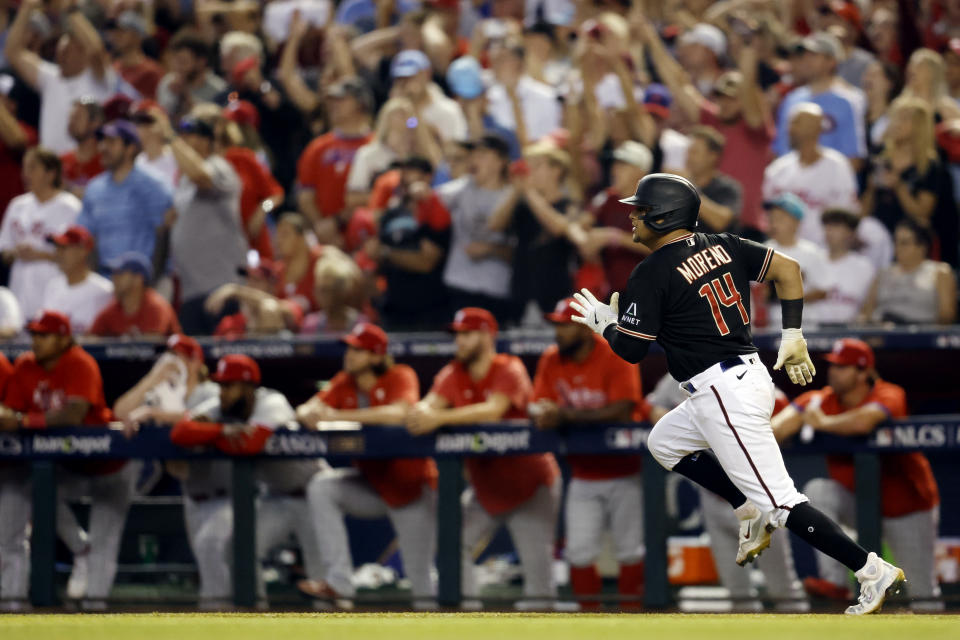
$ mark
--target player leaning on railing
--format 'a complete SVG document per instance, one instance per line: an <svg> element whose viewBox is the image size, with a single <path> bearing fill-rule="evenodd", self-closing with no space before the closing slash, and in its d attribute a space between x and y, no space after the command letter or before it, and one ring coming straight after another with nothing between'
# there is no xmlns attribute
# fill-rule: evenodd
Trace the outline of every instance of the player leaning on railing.
<svg viewBox="0 0 960 640"><path fill-rule="evenodd" d="M654 252L633 270L621 302L614 292L609 305L600 302L586 289L576 295L580 316L574 318L605 337L618 356L635 363L643 359L655 339L666 352L668 369L689 397L657 422L647 441L652 454L665 468L676 471L728 500L741 522L738 565L753 561L770 543L770 532L781 525L854 571L860 585L859 602L845 611L857 615L878 611L889 591L896 591L905 580L903 571L856 544L829 518L809 504L807 497L797 491L787 472L770 424L774 400L774 385L753 344L750 327L749 281L773 280L782 305L783 335L775 369L785 367L791 382L802 385L812 382L815 372L801 330L803 284L798 262L770 248L731 234L695 233L701 200L694 186L682 177L654 173L639 181L635 196L621 201L632 206L633 239Z"/></svg>

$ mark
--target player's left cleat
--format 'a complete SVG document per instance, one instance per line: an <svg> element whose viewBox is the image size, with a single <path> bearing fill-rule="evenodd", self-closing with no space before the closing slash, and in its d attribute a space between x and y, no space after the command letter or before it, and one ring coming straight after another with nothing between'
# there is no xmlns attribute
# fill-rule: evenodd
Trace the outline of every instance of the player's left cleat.
<svg viewBox="0 0 960 640"><path fill-rule="evenodd" d="M89 570L89 545L87 548L81 552L74 555L73 562L73 567L67 584L66 591L67 598L74 600L78 600L83 598L87 595L87 590Z"/></svg>
<svg viewBox="0 0 960 640"><path fill-rule="evenodd" d="M866 564L855 574L860 584L860 592L858 604L848 607L844 613L851 615L866 615L880 610L887 596L898 593L906 580L904 573L901 569L881 559L874 552L870 552Z"/></svg>
<svg viewBox="0 0 960 640"><path fill-rule="evenodd" d="M770 544L770 534L775 528L769 521L769 515L760 511L756 505L749 501L734 510L740 522L739 545L736 560L737 565L744 566L757 558Z"/></svg>

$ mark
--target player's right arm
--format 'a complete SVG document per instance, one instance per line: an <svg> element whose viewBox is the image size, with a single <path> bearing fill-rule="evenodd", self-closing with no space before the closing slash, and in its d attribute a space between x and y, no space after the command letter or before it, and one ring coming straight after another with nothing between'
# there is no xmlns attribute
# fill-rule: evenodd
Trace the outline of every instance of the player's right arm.
<svg viewBox="0 0 960 640"><path fill-rule="evenodd" d="M777 361L773 369L778 370L785 367L791 382L804 386L812 381L816 371L808 352L806 342L801 332L803 301L803 284L801 270L797 261L774 250L763 279L773 281L781 302L782 314L782 336Z"/></svg>

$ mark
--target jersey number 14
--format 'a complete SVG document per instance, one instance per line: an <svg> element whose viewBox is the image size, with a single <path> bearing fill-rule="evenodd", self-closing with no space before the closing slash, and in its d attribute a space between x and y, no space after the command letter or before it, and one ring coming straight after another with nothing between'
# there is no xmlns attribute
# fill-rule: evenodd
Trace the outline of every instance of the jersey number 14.
<svg viewBox="0 0 960 640"><path fill-rule="evenodd" d="M715 323L721 336L729 335L730 330L722 314L720 306L728 307L737 306L743 325L748 325L750 321L749 316L742 302L742 297L736 287L732 275L728 272L723 274L722 283L720 278L715 278L709 283L705 283L698 291L700 296L706 298L709 303Z"/></svg>

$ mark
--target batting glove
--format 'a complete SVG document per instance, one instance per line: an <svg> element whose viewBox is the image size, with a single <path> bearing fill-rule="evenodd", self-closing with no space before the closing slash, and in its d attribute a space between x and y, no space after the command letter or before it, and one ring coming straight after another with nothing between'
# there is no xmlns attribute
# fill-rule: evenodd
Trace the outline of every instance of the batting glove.
<svg viewBox="0 0 960 640"><path fill-rule="evenodd" d="M588 327L601 336L606 328L612 324L616 324L619 313L618 308L618 302L619 294L615 292L611 297L609 305L599 302L587 288L583 288L580 293L574 293L575 302L571 303L571 307L581 315L573 316L572 320Z"/></svg>
<svg viewBox="0 0 960 640"><path fill-rule="evenodd" d="M801 329L793 328L791 329L783 329L781 343L779 349L777 361L773 368L779 370L785 366L787 374L791 382L804 386L812 381L816 371L808 353L806 341L803 337Z"/></svg>

